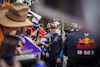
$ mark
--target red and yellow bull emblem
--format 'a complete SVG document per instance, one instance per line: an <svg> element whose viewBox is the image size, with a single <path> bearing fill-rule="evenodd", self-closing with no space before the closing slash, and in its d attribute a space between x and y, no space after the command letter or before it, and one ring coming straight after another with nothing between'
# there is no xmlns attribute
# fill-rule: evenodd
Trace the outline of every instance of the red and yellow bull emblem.
<svg viewBox="0 0 100 67"><path fill-rule="evenodd" d="M87 44L91 43L95 43L94 40L94 39L85 38L83 39L79 39L79 43L83 43Z"/></svg>
<svg viewBox="0 0 100 67"><path fill-rule="evenodd" d="M80 55L95 55L95 50L97 47L97 46L94 41L94 39L86 38L83 39L79 38L79 43L77 45L77 54Z"/></svg>

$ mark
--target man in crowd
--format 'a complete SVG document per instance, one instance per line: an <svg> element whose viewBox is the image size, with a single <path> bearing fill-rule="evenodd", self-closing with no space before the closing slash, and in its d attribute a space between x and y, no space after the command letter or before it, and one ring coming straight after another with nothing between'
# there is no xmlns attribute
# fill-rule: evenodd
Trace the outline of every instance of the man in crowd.
<svg viewBox="0 0 100 67"><path fill-rule="evenodd" d="M44 46L40 47L42 48L42 58L40 59L44 60L48 67L49 67L49 59L48 59L50 55ZM47 26L46 30L45 28L46 32L45 36L42 37L46 38L47 42L46 40L45 44L49 45L49 37L48 39L50 32L50 28L51 22L49 22L48 21Z"/></svg>
<svg viewBox="0 0 100 67"><path fill-rule="evenodd" d="M16 31L20 29L21 27L30 26L34 25L32 22L27 19L28 9L29 9L27 5L20 3L16 3L12 4L12 5L8 7L9 6L4 6L1 8L0 9L0 14L1 12L0 17L0 46L1 48L0 49L7 48L4 50L8 49L8 47L5 47L1 46L2 40L3 42L5 37L8 33L9 35L11 31L15 31L13 32L16 33ZM8 67L9 65L5 62L8 60L9 62L9 59L6 60L6 59L4 59L0 58L0 62L4 62L4 63L0 65L3 67ZM14 63L13 67L21 67L17 65L19 64L15 65ZM13 60L13 56L10 56L10 59ZM12 42L9 44L7 45L13 44L13 42L11 39ZM10 54L9 52L7 57L9 58L9 54ZM2 55L4 53L0 53L2 57ZM10 48L14 46L10 46L9 48ZM18 43L15 44L18 45ZM6 41L9 42L11 41Z"/></svg>
<svg viewBox="0 0 100 67"><path fill-rule="evenodd" d="M57 67L62 67L63 62L62 61L63 57L62 59L63 55L63 47L62 36L60 35L58 35L57 31L56 33L56 28L57 28L55 24L51 24L50 28L52 33L54 34L51 36L51 42L49 41L51 44L47 45L48 44L43 44L43 47L44 45L47 49L47 51L49 47L50 58L49 56L49 63L50 61L49 65L50 63L50 67L55 67L57 63Z"/></svg>
<svg viewBox="0 0 100 67"><path fill-rule="evenodd" d="M99 57L100 57L98 52L100 51L98 51L99 47L96 37L94 36L93 35L90 31L86 29L81 25L79 26L80 30L78 32L70 33L68 35L66 40L64 44L64 54L67 55L68 55L67 66L68 67L98 67L95 65L97 65L99 61Z"/></svg>
<svg viewBox="0 0 100 67"><path fill-rule="evenodd" d="M6 7L6 6L0 9L0 14L1 12L0 19L0 45L3 39L3 37L5 34L9 34L11 31L20 29L20 27L29 26L34 25L32 22L27 19L28 10L28 6L24 4L19 3L15 3L13 4L9 7Z"/></svg>
<svg viewBox="0 0 100 67"><path fill-rule="evenodd" d="M50 20L47 24L47 27L45 28L46 32L48 32L51 24L51 22Z"/></svg>

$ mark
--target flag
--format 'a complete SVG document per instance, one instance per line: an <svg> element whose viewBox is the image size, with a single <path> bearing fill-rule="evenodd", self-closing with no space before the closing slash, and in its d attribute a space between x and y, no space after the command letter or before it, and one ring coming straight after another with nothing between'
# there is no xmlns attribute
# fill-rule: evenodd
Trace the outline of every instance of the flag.
<svg viewBox="0 0 100 67"><path fill-rule="evenodd" d="M27 37L23 35L20 36L23 37L25 39L26 43L26 45L24 45L22 49L24 50L28 50L32 49L33 51L33 53L35 56L42 52L40 48L41 47L39 47L35 44L33 43L32 39Z"/></svg>
<svg viewBox="0 0 100 67"><path fill-rule="evenodd" d="M42 17L43 16L41 16L30 10L28 10L30 12L27 14L28 15L26 16L33 17L32 19L32 23L36 24L37 26L38 24L38 23Z"/></svg>
<svg viewBox="0 0 100 67"><path fill-rule="evenodd" d="M18 46L22 48L26 43L24 38L20 36L19 39L20 39L18 43Z"/></svg>

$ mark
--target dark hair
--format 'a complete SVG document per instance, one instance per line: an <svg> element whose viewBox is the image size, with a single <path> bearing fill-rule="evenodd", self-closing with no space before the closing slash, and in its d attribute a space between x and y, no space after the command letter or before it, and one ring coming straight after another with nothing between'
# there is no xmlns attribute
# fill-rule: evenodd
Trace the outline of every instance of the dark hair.
<svg viewBox="0 0 100 67"><path fill-rule="evenodd" d="M16 33L16 35L22 35L20 34L26 35L27 35L27 34L26 30L24 33L24 27L21 27L20 30L19 29Z"/></svg>
<svg viewBox="0 0 100 67"><path fill-rule="evenodd" d="M54 22L49 21L47 24L49 23L52 24Z"/></svg>
<svg viewBox="0 0 100 67"><path fill-rule="evenodd" d="M28 36L29 35L31 34L31 30L29 29L28 28L26 32Z"/></svg>
<svg viewBox="0 0 100 67"><path fill-rule="evenodd" d="M20 35L24 33L23 32L24 27L21 27L20 30L17 30L16 35Z"/></svg>
<svg viewBox="0 0 100 67"><path fill-rule="evenodd" d="M14 36L9 35L5 35L4 38L4 39L2 43L0 48L1 58L5 60L8 65L11 66L14 64L13 59L14 53L15 55L15 50L18 44L19 38Z"/></svg>

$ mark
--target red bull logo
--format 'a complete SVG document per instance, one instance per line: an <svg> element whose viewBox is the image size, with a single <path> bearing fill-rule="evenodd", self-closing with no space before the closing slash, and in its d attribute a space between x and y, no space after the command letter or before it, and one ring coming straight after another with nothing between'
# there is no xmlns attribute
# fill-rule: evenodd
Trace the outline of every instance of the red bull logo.
<svg viewBox="0 0 100 67"><path fill-rule="evenodd" d="M79 39L79 43L83 43L87 44L91 43L95 43L94 40L94 39L85 38L83 39Z"/></svg>
<svg viewBox="0 0 100 67"><path fill-rule="evenodd" d="M94 39L87 38L81 39L79 37L79 44L77 44L77 54L80 55L95 55L95 50L97 47L97 46L94 41ZM84 50L83 51L83 49L84 49Z"/></svg>
<svg viewBox="0 0 100 67"><path fill-rule="evenodd" d="M96 49L97 45L96 47L96 44L92 44L94 45L92 46L89 44L82 45L78 44L77 43L77 48L80 49Z"/></svg>

